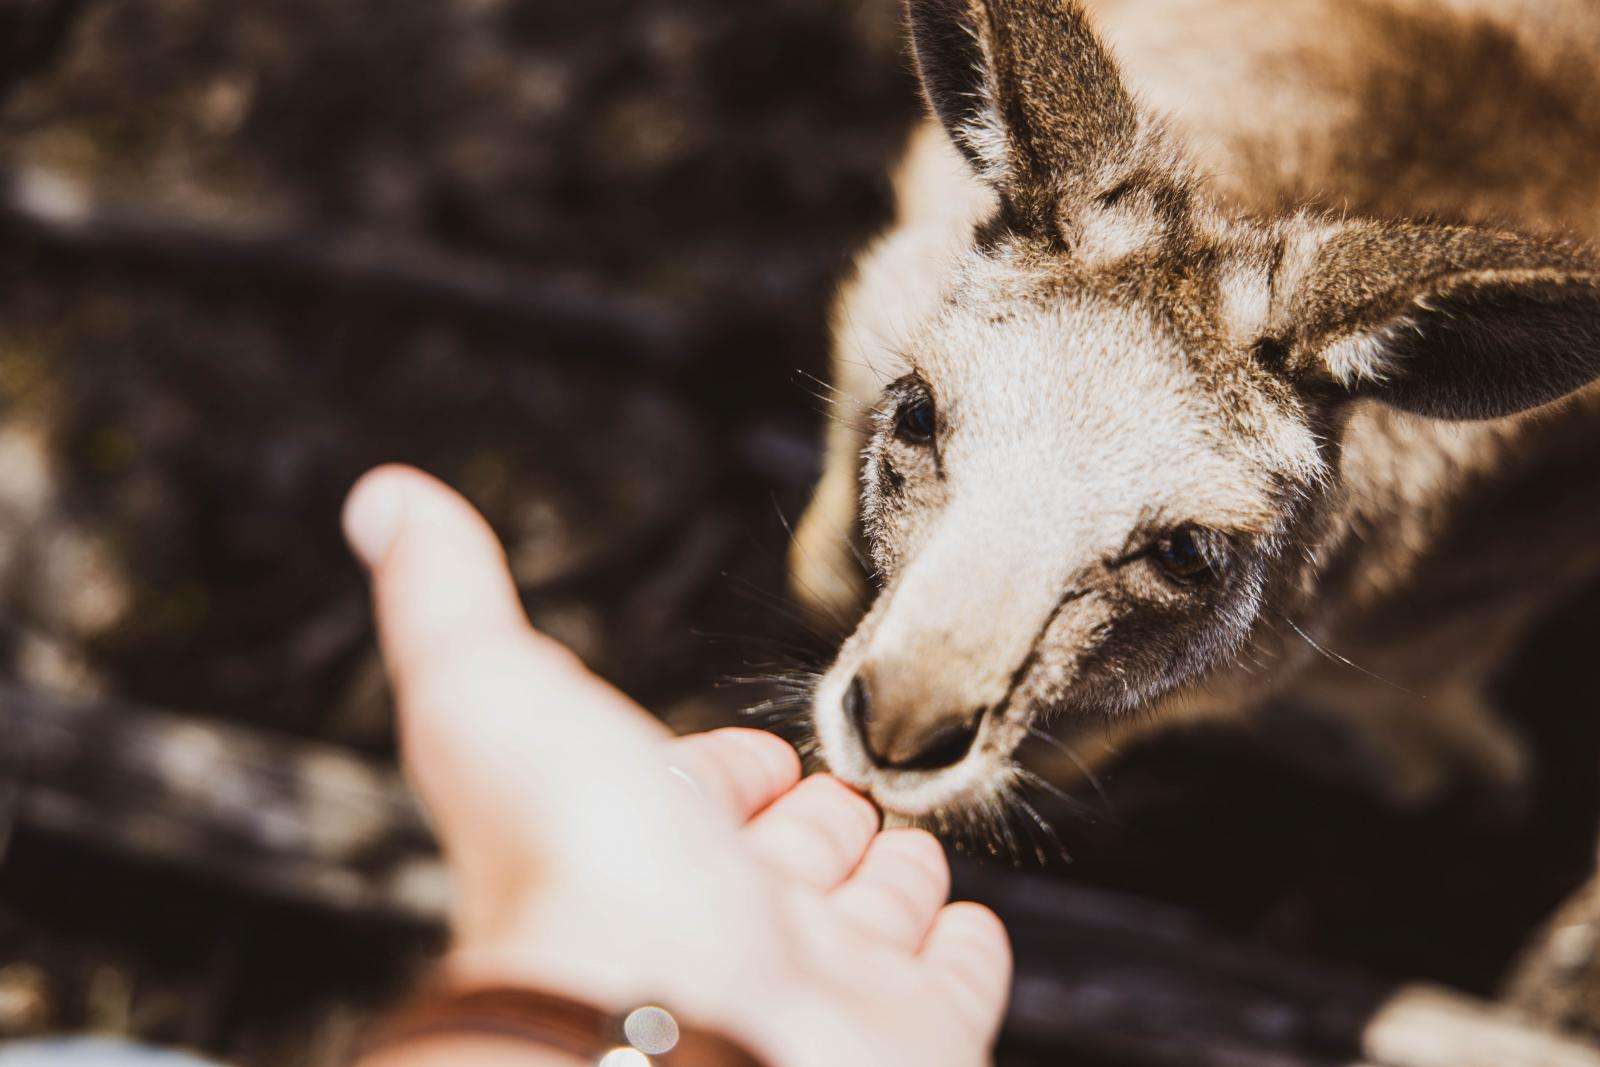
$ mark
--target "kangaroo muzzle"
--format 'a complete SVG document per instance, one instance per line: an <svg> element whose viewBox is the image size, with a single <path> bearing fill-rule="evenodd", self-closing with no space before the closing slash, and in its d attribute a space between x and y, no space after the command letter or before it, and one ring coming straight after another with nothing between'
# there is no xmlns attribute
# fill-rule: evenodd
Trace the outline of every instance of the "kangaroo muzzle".
<svg viewBox="0 0 1600 1067"><path fill-rule="evenodd" d="M987 708L949 710L942 707L937 694L918 694L914 678L909 685L897 677L889 686L882 686L884 672L864 667L853 677L842 699L842 710L861 735L865 750L877 766L899 770L934 770L958 763L972 747ZM888 692L892 700L874 706L872 694L875 688Z"/></svg>
<svg viewBox="0 0 1600 1067"><path fill-rule="evenodd" d="M1051 612L1053 581L1022 561L996 550L1003 543L992 526L965 529L952 523L918 554L891 589L856 656L841 666L850 673L839 695L839 711L876 768L893 771L933 771L959 763L973 747L987 717L1001 709L1039 631L1039 619Z"/></svg>

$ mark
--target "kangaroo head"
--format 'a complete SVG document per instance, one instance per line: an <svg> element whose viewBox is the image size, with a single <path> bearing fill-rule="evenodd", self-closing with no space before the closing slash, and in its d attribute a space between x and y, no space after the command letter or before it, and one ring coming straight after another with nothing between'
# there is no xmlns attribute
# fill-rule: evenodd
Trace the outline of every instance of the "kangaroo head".
<svg viewBox="0 0 1600 1067"><path fill-rule="evenodd" d="M1048 717L1093 721L1130 715L1231 665L1263 615L1315 582L1317 527L1339 490L1338 459L1347 412L1371 400L1441 419L1496 418L1557 399L1600 373L1600 286L1593 261L1581 249L1485 229L1314 217L1236 218L1211 201L1172 136L1134 101L1076 4L1066 0L908 0L919 76L934 114L999 205L901 350L873 357L884 380L861 462L861 519L877 575L875 600L816 689L813 712L823 755L833 770L902 814L919 815L982 799L1007 784L1016 745Z"/></svg>

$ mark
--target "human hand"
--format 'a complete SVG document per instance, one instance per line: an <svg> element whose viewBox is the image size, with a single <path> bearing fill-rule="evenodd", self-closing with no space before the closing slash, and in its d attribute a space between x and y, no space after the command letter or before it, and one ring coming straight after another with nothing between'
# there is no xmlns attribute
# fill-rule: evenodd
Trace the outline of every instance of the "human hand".
<svg viewBox="0 0 1600 1067"><path fill-rule="evenodd" d="M484 520L450 489L418 471L388 466L363 477L346 504L346 535L371 574L380 637L396 695L404 767L429 810L455 881L454 940L445 973L464 984L522 984L622 1010L661 998L691 1021L734 1037L778 1067L912 1064L957 1066L983 1063L999 1022L1010 978L1009 945L997 918L977 904L945 905L950 875L941 846L921 830L881 830L871 804L827 775L799 781L799 759L782 740L753 730L726 730L679 739L526 622L498 542Z"/></svg>

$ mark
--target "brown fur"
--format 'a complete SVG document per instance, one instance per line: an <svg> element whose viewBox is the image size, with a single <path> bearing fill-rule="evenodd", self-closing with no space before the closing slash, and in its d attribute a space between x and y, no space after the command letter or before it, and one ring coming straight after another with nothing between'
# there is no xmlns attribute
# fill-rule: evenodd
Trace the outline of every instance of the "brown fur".
<svg viewBox="0 0 1600 1067"><path fill-rule="evenodd" d="M1507 783L1521 775L1523 754L1482 697L1486 679L1532 617L1600 564L1580 534L1600 513L1600 401L1583 387L1600 372L1600 264L1581 242L1595 237L1600 176L1600 17L1587 8L1409 0L1105 0L1093 10L1106 44L1077 5L1056 0L910 0L917 63L934 112L970 171L933 130L920 131L898 182L903 214L842 294L836 320L835 385L876 418L873 428L831 430L828 469L793 556L799 594L821 612L872 605L817 693L818 731L834 768L910 816L993 799L1005 786L1010 753L1027 728L1046 717L1092 751L1164 715L1237 713L1278 697L1335 711L1372 733L1394 762L1393 794L1415 799L1462 766ZM852 677L872 692L866 739L878 753L906 757L981 712L985 722L969 757L945 771L872 768L837 708ZM1148 552L1181 525L1198 526L1227 557L1227 578L1189 589L1154 574ZM895 437L894 408L927 393L940 411L940 437L920 450ZM844 568L859 517L883 586L875 598Z"/></svg>

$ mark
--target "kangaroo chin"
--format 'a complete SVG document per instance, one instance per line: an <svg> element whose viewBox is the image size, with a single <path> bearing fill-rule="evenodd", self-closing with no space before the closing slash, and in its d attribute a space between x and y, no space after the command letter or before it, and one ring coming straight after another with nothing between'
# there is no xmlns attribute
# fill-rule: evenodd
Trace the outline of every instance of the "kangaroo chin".
<svg viewBox="0 0 1600 1067"><path fill-rule="evenodd" d="M1414 803L1458 773L1509 785L1526 772L1525 754L1486 696L1488 679L1539 613L1600 570L1600 544L1582 535L1600 516L1600 323L1600 262L1581 241L1595 237L1600 175L1583 154L1600 140L1600 16L1577 4L1557 36L1517 5L1239 1L1107 0L1095 5L1107 41L1072 0L906 0L914 54L932 120L915 132L898 177L895 225L862 254L834 312L833 383L851 409L829 431L825 471L791 557L797 595L823 616L867 609L815 692L812 713L824 761L891 811L918 818L1001 803L1018 776L1013 753L1031 731L1065 730L1090 760L1148 722L1292 704L1345 720L1392 764L1393 798ZM848 572L855 540L867 547L877 588ZM1349 208L1336 216L1303 205L1317 198Z"/></svg>

